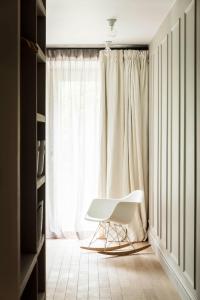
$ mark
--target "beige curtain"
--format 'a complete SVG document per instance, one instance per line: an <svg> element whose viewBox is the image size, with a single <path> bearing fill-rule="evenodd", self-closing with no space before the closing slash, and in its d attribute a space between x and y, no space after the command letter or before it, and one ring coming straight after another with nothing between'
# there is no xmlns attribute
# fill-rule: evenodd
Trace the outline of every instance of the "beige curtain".
<svg viewBox="0 0 200 300"><path fill-rule="evenodd" d="M122 50L114 50L107 53L104 51L100 51L101 79L101 148L100 181L99 185L101 197L121 197L136 189L143 189L145 192L145 201L141 206L137 206L133 220L130 226L131 238L140 241L146 239L147 221L148 197L148 51Z"/></svg>

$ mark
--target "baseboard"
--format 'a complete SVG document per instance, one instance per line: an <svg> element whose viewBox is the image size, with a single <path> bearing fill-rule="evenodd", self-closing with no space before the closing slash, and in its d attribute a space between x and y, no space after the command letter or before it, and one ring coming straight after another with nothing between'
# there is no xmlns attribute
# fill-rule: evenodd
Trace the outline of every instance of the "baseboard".
<svg viewBox="0 0 200 300"><path fill-rule="evenodd" d="M162 266L167 274L169 278L175 287L180 296L182 300L198 300L198 296L194 294L194 290L192 291L189 285L184 277L184 274L176 267L174 265L170 256L165 249L162 249L160 242L156 236L154 235L153 231L150 230L148 234L149 240L152 246L152 247L156 254L159 258Z"/></svg>

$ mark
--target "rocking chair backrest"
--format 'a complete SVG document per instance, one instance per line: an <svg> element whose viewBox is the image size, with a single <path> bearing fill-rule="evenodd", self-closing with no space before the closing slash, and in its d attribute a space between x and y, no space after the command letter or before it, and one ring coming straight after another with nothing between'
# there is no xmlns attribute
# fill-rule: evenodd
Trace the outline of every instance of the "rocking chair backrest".
<svg viewBox="0 0 200 300"><path fill-rule="evenodd" d="M144 191L140 190L136 190L132 192L126 196L122 198L121 197L121 201L131 202L138 203L142 203L144 199Z"/></svg>
<svg viewBox="0 0 200 300"><path fill-rule="evenodd" d="M142 203L144 199L144 192L140 190L136 190L125 197L121 199L121 200L116 206L110 218L111 221L116 223L123 224L128 224L130 223L134 216L134 210L137 208L138 204L138 203Z"/></svg>

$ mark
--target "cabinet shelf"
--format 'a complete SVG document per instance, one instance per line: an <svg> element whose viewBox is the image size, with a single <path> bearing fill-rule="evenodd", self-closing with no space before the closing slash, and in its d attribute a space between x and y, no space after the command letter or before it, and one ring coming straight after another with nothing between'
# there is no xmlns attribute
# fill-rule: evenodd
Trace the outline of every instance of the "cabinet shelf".
<svg viewBox="0 0 200 300"><path fill-rule="evenodd" d="M42 248L44 244L45 239L44 236L45 235L43 235L39 243L38 250L37 251L37 255L39 255Z"/></svg>
<svg viewBox="0 0 200 300"><path fill-rule="evenodd" d="M21 37L21 42L25 44L35 56L36 53L37 57L37 62L40 63L45 63L46 61L46 57L43 51L40 46L36 43L24 37Z"/></svg>
<svg viewBox="0 0 200 300"><path fill-rule="evenodd" d="M37 16L46 16L46 10L42 0L37 0Z"/></svg>
<svg viewBox="0 0 200 300"><path fill-rule="evenodd" d="M38 63L45 63L46 61L46 57L44 53L38 44L37 45L37 59Z"/></svg>
<svg viewBox="0 0 200 300"><path fill-rule="evenodd" d="M36 263L37 259L37 255L35 254L22 254L21 257L21 273L20 278L21 276L20 283L20 295L22 295L24 289Z"/></svg>
<svg viewBox="0 0 200 300"><path fill-rule="evenodd" d="M37 113L37 122L41 122L45 123L46 122L46 118L43 114Z"/></svg>
<svg viewBox="0 0 200 300"><path fill-rule="evenodd" d="M21 274L20 291L20 295L22 295L24 289L29 279L32 272L37 261L37 258L44 244L45 239L44 234L41 239L38 247L37 254L22 254L21 257ZM44 297L46 295L43 293L40 295ZM42 297L41 299L43 299Z"/></svg>
<svg viewBox="0 0 200 300"><path fill-rule="evenodd" d="M42 177L38 177L37 180L37 189L39 189L45 182L45 176L40 176Z"/></svg>

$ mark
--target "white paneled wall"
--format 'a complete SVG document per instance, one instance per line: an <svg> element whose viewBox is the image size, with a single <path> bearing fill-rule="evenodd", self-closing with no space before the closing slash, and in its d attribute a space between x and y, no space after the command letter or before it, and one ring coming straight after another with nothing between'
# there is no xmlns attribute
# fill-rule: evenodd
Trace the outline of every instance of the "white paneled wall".
<svg viewBox="0 0 200 300"><path fill-rule="evenodd" d="M200 250L196 237L197 229L199 202L197 191L197 130L196 123L197 119L196 110L197 105L196 80L197 65L196 60L196 14L197 2L193 0L177 0L174 6L157 33L150 46L150 154L150 235L150 239L179 287L183 298L198 299L199 273L197 266Z"/></svg>

